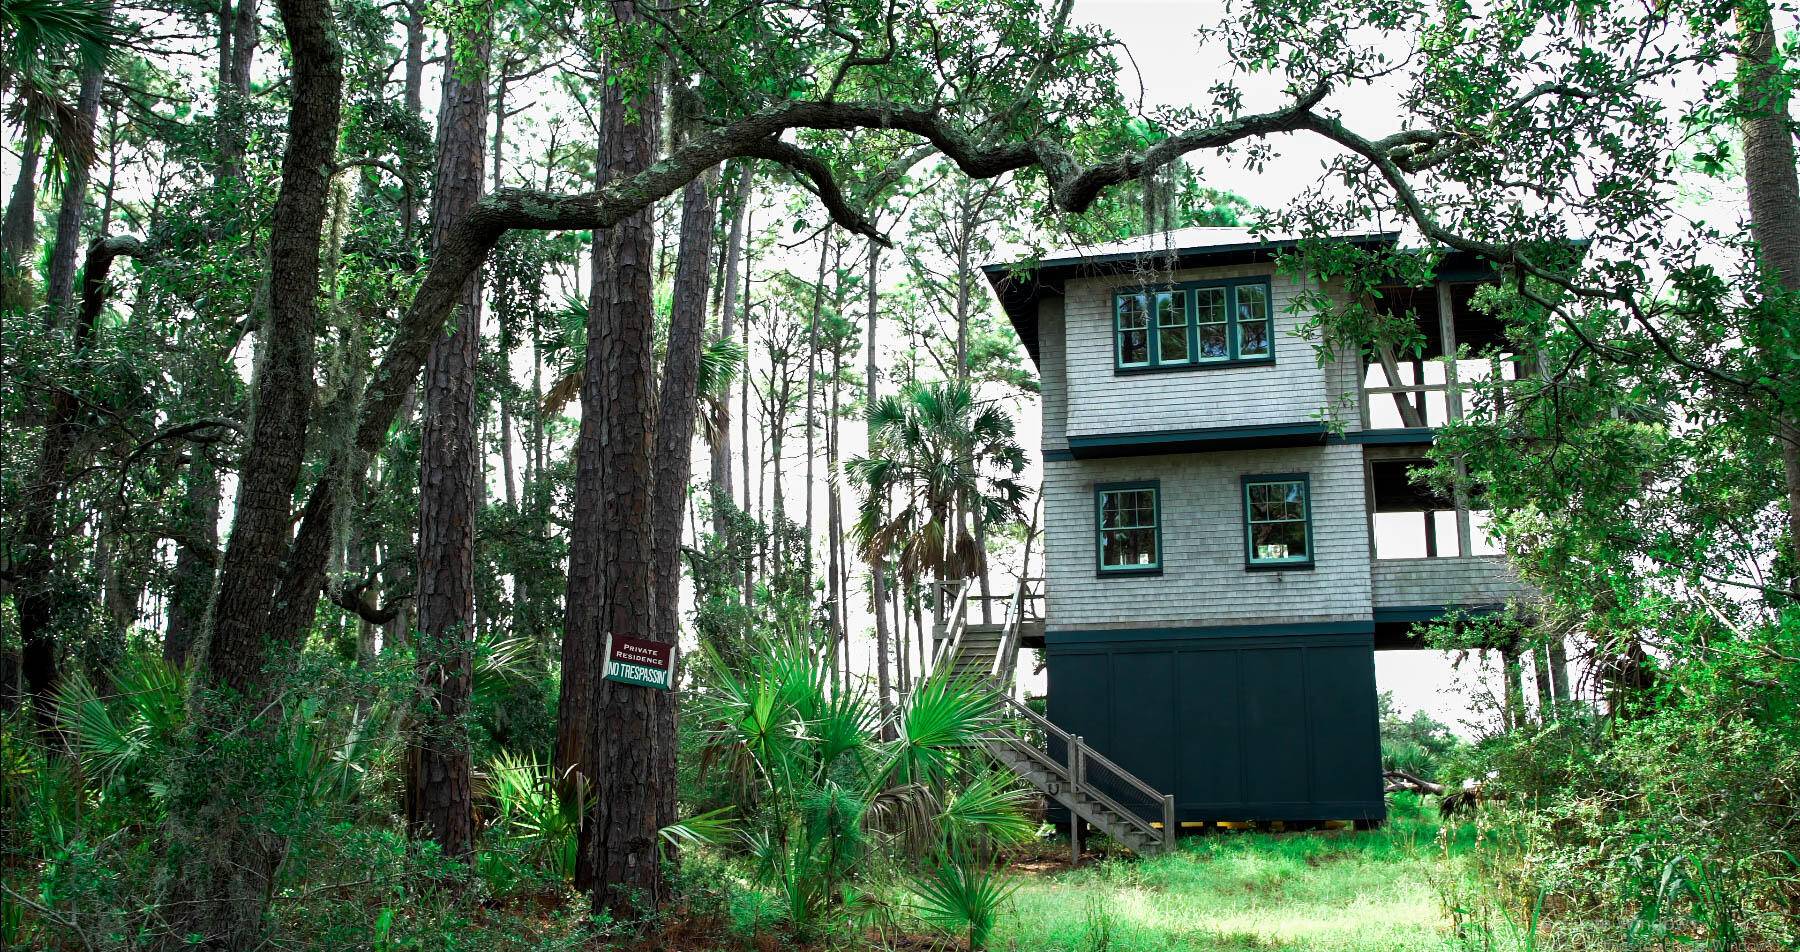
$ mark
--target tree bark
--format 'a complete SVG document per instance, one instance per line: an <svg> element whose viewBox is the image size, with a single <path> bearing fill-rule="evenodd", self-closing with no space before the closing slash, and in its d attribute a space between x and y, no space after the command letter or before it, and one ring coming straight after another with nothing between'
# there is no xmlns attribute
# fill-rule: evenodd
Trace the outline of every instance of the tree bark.
<svg viewBox="0 0 1800 952"><path fill-rule="evenodd" d="M0 281L4 282L6 290L1 304L16 312L27 310L29 306L33 250L36 242L36 178L39 166L41 141L38 135L28 133L22 146L19 173L10 194L0 229Z"/></svg>
<svg viewBox="0 0 1800 952"><path fill-rule="evenodd" d="M271 624L292 520L292 502L304 453L313 387L314 337L318 321L322 238L341 116L342 59L330 0L280 0L279 8L292 53L287 141L280 187L269 225L269 310L263 328L249 438L242 458L234 520L213 605L209 638L200 651L192 725L197 749L210 749L219 736L247 730L252 737L268 730L261 713L268 704L276 660L298 642L271 637ZM174 784L169 848L160 873L172 924L165 941L173 948L196 934L206 948L246 948L258 945L280 851L279 840L260 817L263 806L242 799L260 792L254 778L258 765L208 756L184 765Z"/></svg>
<svg viewBox="0 0 1800 952"><path fill-rule="evenodd" d="M478 272L467 278L453 328L432 342L425 369L425 410L421 442L417 662L421 704L409 743L405 811L410 833L436 840L444 856L465 856L473 849L472 761L465 721L470 705L475 627L475 524L479 508L481 480L476 427L476 377L482 314L481 282ZM475 206L484 192L489 37L485 14L467 35L452 37L452 46L468 46L467 55L453 55L443 78L432 216L433 246L444 240L457 220Z"/></svg>
<svg viewBox="0 0 1800 952"><path fill-rule="evenodd" d="M658 408L654 437L654 476L651 501L652 540L654 547L652 640L675 645L679 638L680 559L684 506L693 466L692 454L698 407L697 384L706 331L713 231L717 213L712 194L717 175L707 172L684 189L671 314L664 369L658 395ZM674 693L654 692L661 696L653 708L655 736L668 742L653 745L657 759L652 765L656 828L674 821L676 810L676 735L678 711Z"/></svg>
<svg viewBox="0 0 1800 952"><path fill-rule="evenodd" d="M870 568L871 596L876 629L878 706L883 740L892 740L895 736L889 667L889 633L886 615L887 591L884 566L880 558L872 560ZM878 283L880 246L871 240L868 247L867 290L867 330L865 392L865 405L872 408L878 396L878 360L877 353L879 304ZM874 434L874 424L870 423L871 441Z"/></svg>
<svg viewBox="0 0 1800 952"><path fill-rule="evenodd" d="M71 457L82 431L82 407L75 394L59 389L51 397L33 476L22 493L15 594L21 649L21 668L38 725L48 728L52 720L52 698L59 675L58 653L53 630L57 606L54 552L56 519L67 483ZM138 254L138 244L128 238L96 242L90 247L84 272L84 302L74 318L70 346L73 360L79 365L89 355L109 270L118 254Z"/></svg>
<svg viewBox="0 0 1800 952"><path fill-rule="evenodd" d="M1756 241L1760 262L1769 280L1791 296L1800 295L1800 186L1790 108L1792 97L1791 77L1777 61L1774 26L1769 0L1740 0L1737 17L1740 31L1738 83L1743 112L1741 124L1744 141L1744 171L1753 237ZM1788 541L1792 591L1800 596L1800 421L1790 416L1776 416L1775 425L1784 467L1788 514ZM1768 346L1791 348L1792 344L1771 333Z"/></svg>
<svg viewBox="0 0 1800 952"><path fill-rule="evenodd" d="M581 765L593 780L595 793L583 829L582 856L595 910L628 921L657 908L664 897L657 831L674 818L664 812L673 795L674 721L670 692L608 682L599 678L600 642L607 633L646 636L653 601L652 420L654 411L653 210L648 204L603 232L604 267L596 270L596 306L590 313L564 639L588 644L583 675L593 690ZM655 161L660 102L653 84L628 99L625 83L610 83L601 95L601 168L608 181L645 171ZM629 30L641 17L630 0L612 0L614 20Z"/></svg>
<svg viewBox="0 0 1800 952"><path fill-rule="evenodd" d="M81 246L81 233L91 172L89 162L99 112L104 76L104 66L96 66L82 70L76 110L77 133L87 145L90 155L65 157L66 170L49 265L46 289L47 318L54 327L64 323L66 310L73 301L76 262Z"/></svg>
<svg viewBox="0 0 1800 952"><path fill-rule="evenodd" d="M723 264L723 276L720 303L721 315L717 340L731 340L736 335L738 271L743 259L746 220L752 188L752 173L750 163L745 161L740 166L733 192L735 204ZM735 501L732 466L733 456L730 391L726 391L717 404L716 417L708 430L711 437L711 486L716 500ZM723 537L728 529L724 508L715 504L713 511L713 534Z"/></svg>
<svg viewBox="0 0 1800 952"><path fill-rule="evenodd" d="M664 369L659 391L654 450L654 489L652 499L655 547L655 640L673 644L677 639L683 502L691 473L693 437L697 415L697 383L704 342L713 229L716 216L712 193L715 175L707 174L697 179L684 190L673 298Z"/></svg>
<svg viewBox="0 0 1800 952"><path fill-rule="evenodd" d="M817 384L819 360L819 325L823 317L824 285L833 238L832 230L827 228L822 238L808 330L806 396L804 423L806 436L805 503L805 546L804 557L806 577L805 591L810 605L814 565L813 550L815 530L815 506L814 502L817 412Z"/></svg>

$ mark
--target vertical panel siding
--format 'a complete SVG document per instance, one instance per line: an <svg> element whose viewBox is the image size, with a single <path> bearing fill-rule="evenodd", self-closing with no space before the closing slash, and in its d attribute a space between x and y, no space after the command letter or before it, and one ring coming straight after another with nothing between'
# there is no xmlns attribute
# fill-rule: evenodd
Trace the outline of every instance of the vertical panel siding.
<svg viewBox="0 0 1800 952"><path fill-rule="evenodd" d="M1371 612L1368 545L1360 446L1335 445L1087 461L1049 461L1044 465L1049 626L1056 630L1233 624L1367 620ZM1240 476L1305 471L1311 478L1315 569L1246 572ZM1158 576L1096 577L1094 484L1145 479L1160 480L1163 572Z"/></svg>
<svg viewBox="0 0 1800 952"><path fill-rule="evenodd" d="M1161 792L1175 795L1178 817L1184 820L1367 819L1383 817L1373 648L1368 636L1276 636L1078 644L1053 643L1048 651L1049 717Z"/></svg>

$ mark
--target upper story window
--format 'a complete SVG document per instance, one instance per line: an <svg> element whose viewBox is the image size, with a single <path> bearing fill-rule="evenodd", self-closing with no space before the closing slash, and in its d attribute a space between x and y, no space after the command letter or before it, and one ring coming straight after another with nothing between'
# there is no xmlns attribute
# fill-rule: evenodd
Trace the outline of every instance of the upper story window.
<svg viewBox="0 0 1800 952"><path fill-rule="evenodd" d="M1310 481L1306 474L1279 474L1275 475L1243 477L1246 553L1246 567L1250 569L1281 569L1312 568L1314 559L1311 532Z"/></svg>
<svg viewBox="0 0 1800 952"><path fill-rule="evenodd" d="M1126 291L1114 295L1114 334L1116 371L1178 369L1250 362L1273 362L1274 356L1270 285L1266 276L1228 280L1189 282L1164 290Z"/></svg>
<svg viewBox="0 0 1800 952"><path fill-rule="evenodd" d="M1096 546L1097 570L1102 575L1155 573L1160 571L1160 485L1154 481L1130 483L1104 484L1096 487Z"/></svg>

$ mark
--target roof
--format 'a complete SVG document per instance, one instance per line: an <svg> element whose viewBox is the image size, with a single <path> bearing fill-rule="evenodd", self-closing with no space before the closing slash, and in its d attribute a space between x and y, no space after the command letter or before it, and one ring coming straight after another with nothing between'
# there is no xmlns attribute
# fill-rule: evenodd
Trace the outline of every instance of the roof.
<svg viewBox="0 0 1800 952"><path fill-rule="evenodd" d="M1254 234L1250 228L1200 226L1050 252L1034 260L987 264L982 269L1035 364L1039 360L1038 302L1047 295L1061 295L1067 279L1131 273L1148 256L1172 256L1174 260L1161 263L1164 268L1181 269L1251 263L1270 260L1277 254L1299 245L1298 235L1273 233ZM1330 239L1368 245L1397 245L1401 233L1396 231L1334 234Z"/></svg>

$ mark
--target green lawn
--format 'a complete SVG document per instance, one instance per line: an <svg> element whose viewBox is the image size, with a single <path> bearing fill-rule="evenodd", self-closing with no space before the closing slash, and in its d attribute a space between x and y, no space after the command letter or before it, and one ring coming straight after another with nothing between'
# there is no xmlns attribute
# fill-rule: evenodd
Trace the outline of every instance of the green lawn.
<svg viewBox="0 0 1800 952"><path fill-rule="evenodd" d="M1434 821L1405 818L1374 832L1335 831L1275 834L1227 833L1184 837L1178 853L1142 861L1127 858L1094 862L1077 869L1028 874L1000 922L993 949L1135 952L1139 950L1307 950L1313 952L1389 952L1456 948L1437 886L1459 875L1457 858L1468 842L1467 831L1458 831L1447 856Z"/></svg>

